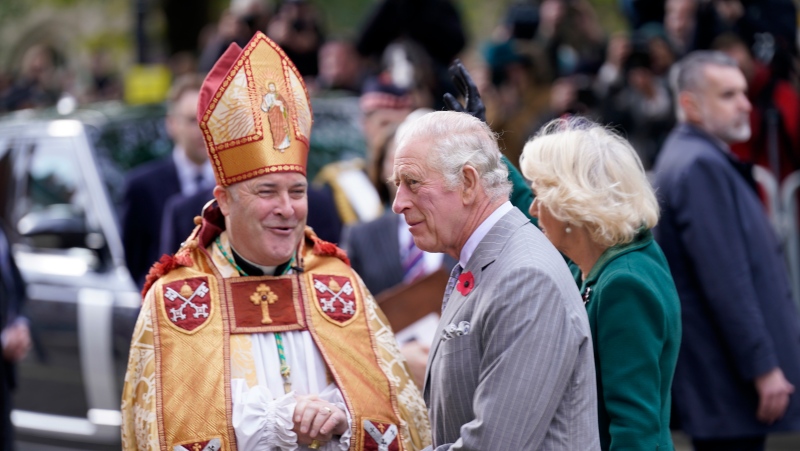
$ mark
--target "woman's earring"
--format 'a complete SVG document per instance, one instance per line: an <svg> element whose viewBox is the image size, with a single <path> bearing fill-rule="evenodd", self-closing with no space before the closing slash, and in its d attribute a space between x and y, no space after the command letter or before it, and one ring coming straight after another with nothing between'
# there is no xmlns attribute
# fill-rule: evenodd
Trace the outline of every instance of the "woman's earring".
<svg viewBox="0 0 800 451"><path fill-rule="evenodd" d="M569 233L573 232L572 231L571 227L567 226L566 225L565 232L569 234Z"/></svg>

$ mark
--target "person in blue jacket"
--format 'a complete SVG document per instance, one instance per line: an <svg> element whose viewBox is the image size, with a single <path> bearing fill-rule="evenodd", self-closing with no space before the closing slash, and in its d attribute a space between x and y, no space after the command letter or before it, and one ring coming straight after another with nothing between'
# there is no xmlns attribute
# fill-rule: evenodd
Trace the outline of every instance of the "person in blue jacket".
<svg viewBox="0 0 800 451"><path fill-rule="evenodd" d="M800 430L800 402L792 394L800 381L800 319L791 295L788 273L778 240L758 196L750 167L739 162L729 148L729 144L748 140L751 133L746 80L735 61L722 52L699 51L689 54L676 64L670 76L677 99L679 124L670 134L654 165L655 183L663 217L655 231L657 240L664 250L680 296L683 322L683 339L673 389L680 427L692 438L696 450L763 450L766 436L770 432Z"/></svg>

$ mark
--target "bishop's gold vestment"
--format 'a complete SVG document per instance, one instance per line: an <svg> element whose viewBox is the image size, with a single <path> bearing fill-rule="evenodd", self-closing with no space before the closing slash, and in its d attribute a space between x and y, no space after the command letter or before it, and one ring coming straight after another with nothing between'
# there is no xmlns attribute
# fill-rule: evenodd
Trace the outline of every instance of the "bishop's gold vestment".
<svg viewBox="0 0 800 451"><path fill-rule="evenodd" d="M285 276L235 277L236 271L205 232L198 228L184 247L169 261L161 260L162 275L147 291L134 333L122 399L123 427L123 450L190 450L197 449L236 450L236 436L232 425L231 372L243 373L253 362L252 356L238 348L232 356L239 339L254 334L298 330L310 332L327 365L331 378L342 392L351 420L350 450L376 450L380 435L391 438L390 450L419 450L430 444L430 432L425 404L411 378L386 319L357 275L339 258L316 251L320 242L309 229L299 251L303 271ZM221 232L221 241L227 247L227 233ZM251 378L246 378L249 385L257 383Z"/></svg>

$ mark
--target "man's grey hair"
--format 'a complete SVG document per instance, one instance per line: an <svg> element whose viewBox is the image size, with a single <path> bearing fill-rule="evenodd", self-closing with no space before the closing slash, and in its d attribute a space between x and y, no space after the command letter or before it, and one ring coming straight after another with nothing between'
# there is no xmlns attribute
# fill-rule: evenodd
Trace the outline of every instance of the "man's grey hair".
<svg viewBox="0 0 800 451"><path fill-rule="evenodd" d="M680 106L678 99L680 93L688 91L696 93L704 89L706 80L703 71L708 66L718 66L738 68L736 61L728 55L720 51L704 50L698 50L690 53L672 66L669 75L669 84L675 97L676 118L681 122L686 121L685 113Z"/></svg>
<svg viewBox="0 0 800 451"><path fill-rule="evenodd" d="M480 182L485 192L493 202L501 198L508 199L511 191L511 184L508 179L508 169L502 161L495 134L484 122L465 113L446 111L428 113L410 122L399 131L396 140L397 150L414 141L423 141L427 149L427 162L430 168L444 176L446 189L452 190L464 184L462 168L467 165L475 168L480 178Z"/></svg>

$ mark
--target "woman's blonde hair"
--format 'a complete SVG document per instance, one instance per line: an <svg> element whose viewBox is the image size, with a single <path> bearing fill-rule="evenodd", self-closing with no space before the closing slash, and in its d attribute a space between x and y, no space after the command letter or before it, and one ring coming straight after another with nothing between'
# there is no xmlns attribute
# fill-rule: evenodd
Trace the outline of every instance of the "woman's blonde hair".
<svg viewBox="0 0 800 451"><path fill-rule="evenodd" d="M649 182L637 153L625 139L602 126L584 118L574 117L567 119L556 119L545 125L524 147L520 162L523 174L531 181L537 200L549 209L555 218L572 224L586 226L595 242L609 247L630 242L641 227L651 228L657 224L659 211L653 188Z"/></svg>

